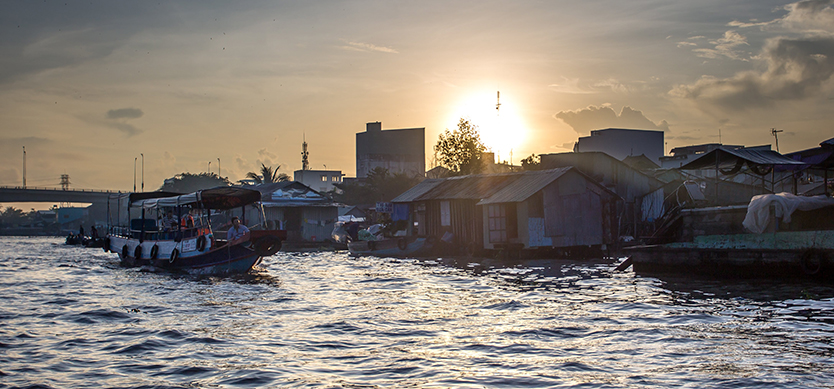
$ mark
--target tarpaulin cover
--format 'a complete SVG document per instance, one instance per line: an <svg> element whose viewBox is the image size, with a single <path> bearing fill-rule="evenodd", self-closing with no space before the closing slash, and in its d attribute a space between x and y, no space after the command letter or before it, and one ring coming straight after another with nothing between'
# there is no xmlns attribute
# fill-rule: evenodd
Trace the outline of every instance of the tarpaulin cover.
<svg viewBox="0 0 834 389"><path fill-rule="evenodd" d="M219 187L217 188L207 189L183 195L134 201L131 206L143 207L147 209L162 207L174 207L188 205L197 208L223 210L241 207L259 201L261 197L260 191L236 187Z"/></svg>
<svg viewBox="0 0 834 389"><path fill-rule="evenodd" d="M743 222L743 226L754 233L762 233L767 227L770 221L770 206L774 205L774 217L781 218L783 222L790 222L792 213L797 210L808 211L834 205L834 198L823 196L804 197L782 192L784 193L758 195L753 197L748 207L747 213Z"/></svg>

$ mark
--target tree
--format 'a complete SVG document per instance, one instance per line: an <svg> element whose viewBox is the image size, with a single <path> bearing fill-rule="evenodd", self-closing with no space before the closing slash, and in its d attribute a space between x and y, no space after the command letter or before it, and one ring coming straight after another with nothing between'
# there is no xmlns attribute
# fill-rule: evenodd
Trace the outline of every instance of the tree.
<svg viewBox="0 0 834 389"><path fill-rule="evenodd" d="M350 205L366 204L391 200L417 184L422 180L422 177L416 176L410 176L405 173L397 173L391 174L388 169L378 167L371 170L366 178L361 182L345 182L334 184L339 189L333 192L332 196L335 201Z"/></svg>
<svg viewBox="0 0 834 389"><path fill-rule="evenodd" d="M269 167L262 163L260 174L253 172L247 172L246 177L253 180L257 184L264 184L288 181L290 180L288 175L284 173L279 173L280 165L274 168Z"/></svg>
<svg viewBox="0 0 834 389"><path fill-rule="evenodd" d="M204 189L212 188L220 186L230 186L231 182L226 178L218 176L216 173L205 173L194 174L185 172L176 175L173 177L165 180L163 185L158 189L161 191L166 191L178 193L189 193Z"/></svg>
<svg viewBox="0 0 834 389"><path fill-rule="evenodd" d="M453 131L447 129L440 135L437 143L434 147L435 156L441 166L449 169L453 175L463 175L479 173L482 169L482 165L481 158L486 148L482 142L476 126L468 120L461 118L457 129Z"/></svg>
<svg viewBox="0 0 834 389"><path fill-rule="evenodd" d="M521 160L521 164L522 170L528 171L533 170L541 170L541 157L535 154L531 154L531 155Z"/></svg>
<svg viewBox="0 0 834 389"><path fill-rule="evenodd" d="M0 223L10 225L17 225L24 224L27 220L27 215L20 209L12 207L7 207L0 214Z"/></svg>

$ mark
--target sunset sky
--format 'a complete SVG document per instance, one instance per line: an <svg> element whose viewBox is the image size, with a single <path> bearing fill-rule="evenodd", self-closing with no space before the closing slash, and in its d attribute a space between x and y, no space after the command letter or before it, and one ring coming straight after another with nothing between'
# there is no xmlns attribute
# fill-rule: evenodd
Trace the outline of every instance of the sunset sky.
<svg viewBox="0 0 834 389"><path fill-rule="evenodd" d="M770 128L778 128L781 153L814 147L834 135L834 10L831 1L788 2L768 0L506 1L100 1L2 1L0 13L0 186L22 184L22 148L27 148L27 186L58 186L61 174L69 174L73 188L133 190L134 160L144 154L145 190L157 189L164 179L181 172L218 172L235 182L264 163L289 174L301 167L302 138L309 143L311 169L339 169L351 177L355 171L355 133L364 131L366 122L381 121L384 129L425 127L427 159L439 133L467 117L481 127L482 138L504 160L517 162L528 155L570 151L575 141L592 130L611 127L664 130L668 148L720 141L726 144L775 145ZM496 91L501 93L501 111L495 111Z"/></svg>

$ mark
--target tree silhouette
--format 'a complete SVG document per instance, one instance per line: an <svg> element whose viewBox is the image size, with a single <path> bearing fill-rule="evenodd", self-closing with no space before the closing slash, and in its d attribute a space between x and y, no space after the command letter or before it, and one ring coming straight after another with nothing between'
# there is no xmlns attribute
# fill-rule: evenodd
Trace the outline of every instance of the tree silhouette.
<svg viewBox="0 0 834 389"><path fill-rule="evenodd" d="M453 131L446 129L439 137L437 144L434 146L435 156L440 165L450 170L453 175L460 175L475 174L481 172L483 166L481 160L481 158L486 148L482 142L476 126L468 120L461 118L457 129Z"/></svg>
<svg viewBox="0 0 834 389"><path fill-rule="evenodd" d="M220 186L228 186L232 184L227 178L221 177L214 173L205 173L194 174L185 172L176 175L173 177L165 180L163 185L158 189L161 191L166 191L178 193L189 193L204 189L212 188Z"/></svg>
<svg viewBox="0 0 834 389"><path fill-rule="evenodd" d="M255 172L247 172L246 177L252 180L257 184L265 184L288 181L290 180L288 175L284 173L279 173L280 165L276 166L275 168L269 167L262 163L261 169L259 174Z"/></svg>

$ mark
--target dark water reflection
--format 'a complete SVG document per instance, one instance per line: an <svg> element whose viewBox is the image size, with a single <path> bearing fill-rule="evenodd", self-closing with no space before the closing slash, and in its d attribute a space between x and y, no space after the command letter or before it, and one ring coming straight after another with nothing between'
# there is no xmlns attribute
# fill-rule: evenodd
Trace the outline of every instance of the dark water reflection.
<svg viewBox="0 0 834 389"><path fill-rule="evenodd" d="M268 259L259 273L230 277L193 277L119 267L115 256L96 250L64 246L59 239L0 237L0 387L543 387L831 387L834 380L834 287L806 282L715 280L614 272L611 261L574 263L569 261L504 261L457 258L402 260L379 258L350 258L344 253L279 254Z"/></svg>

